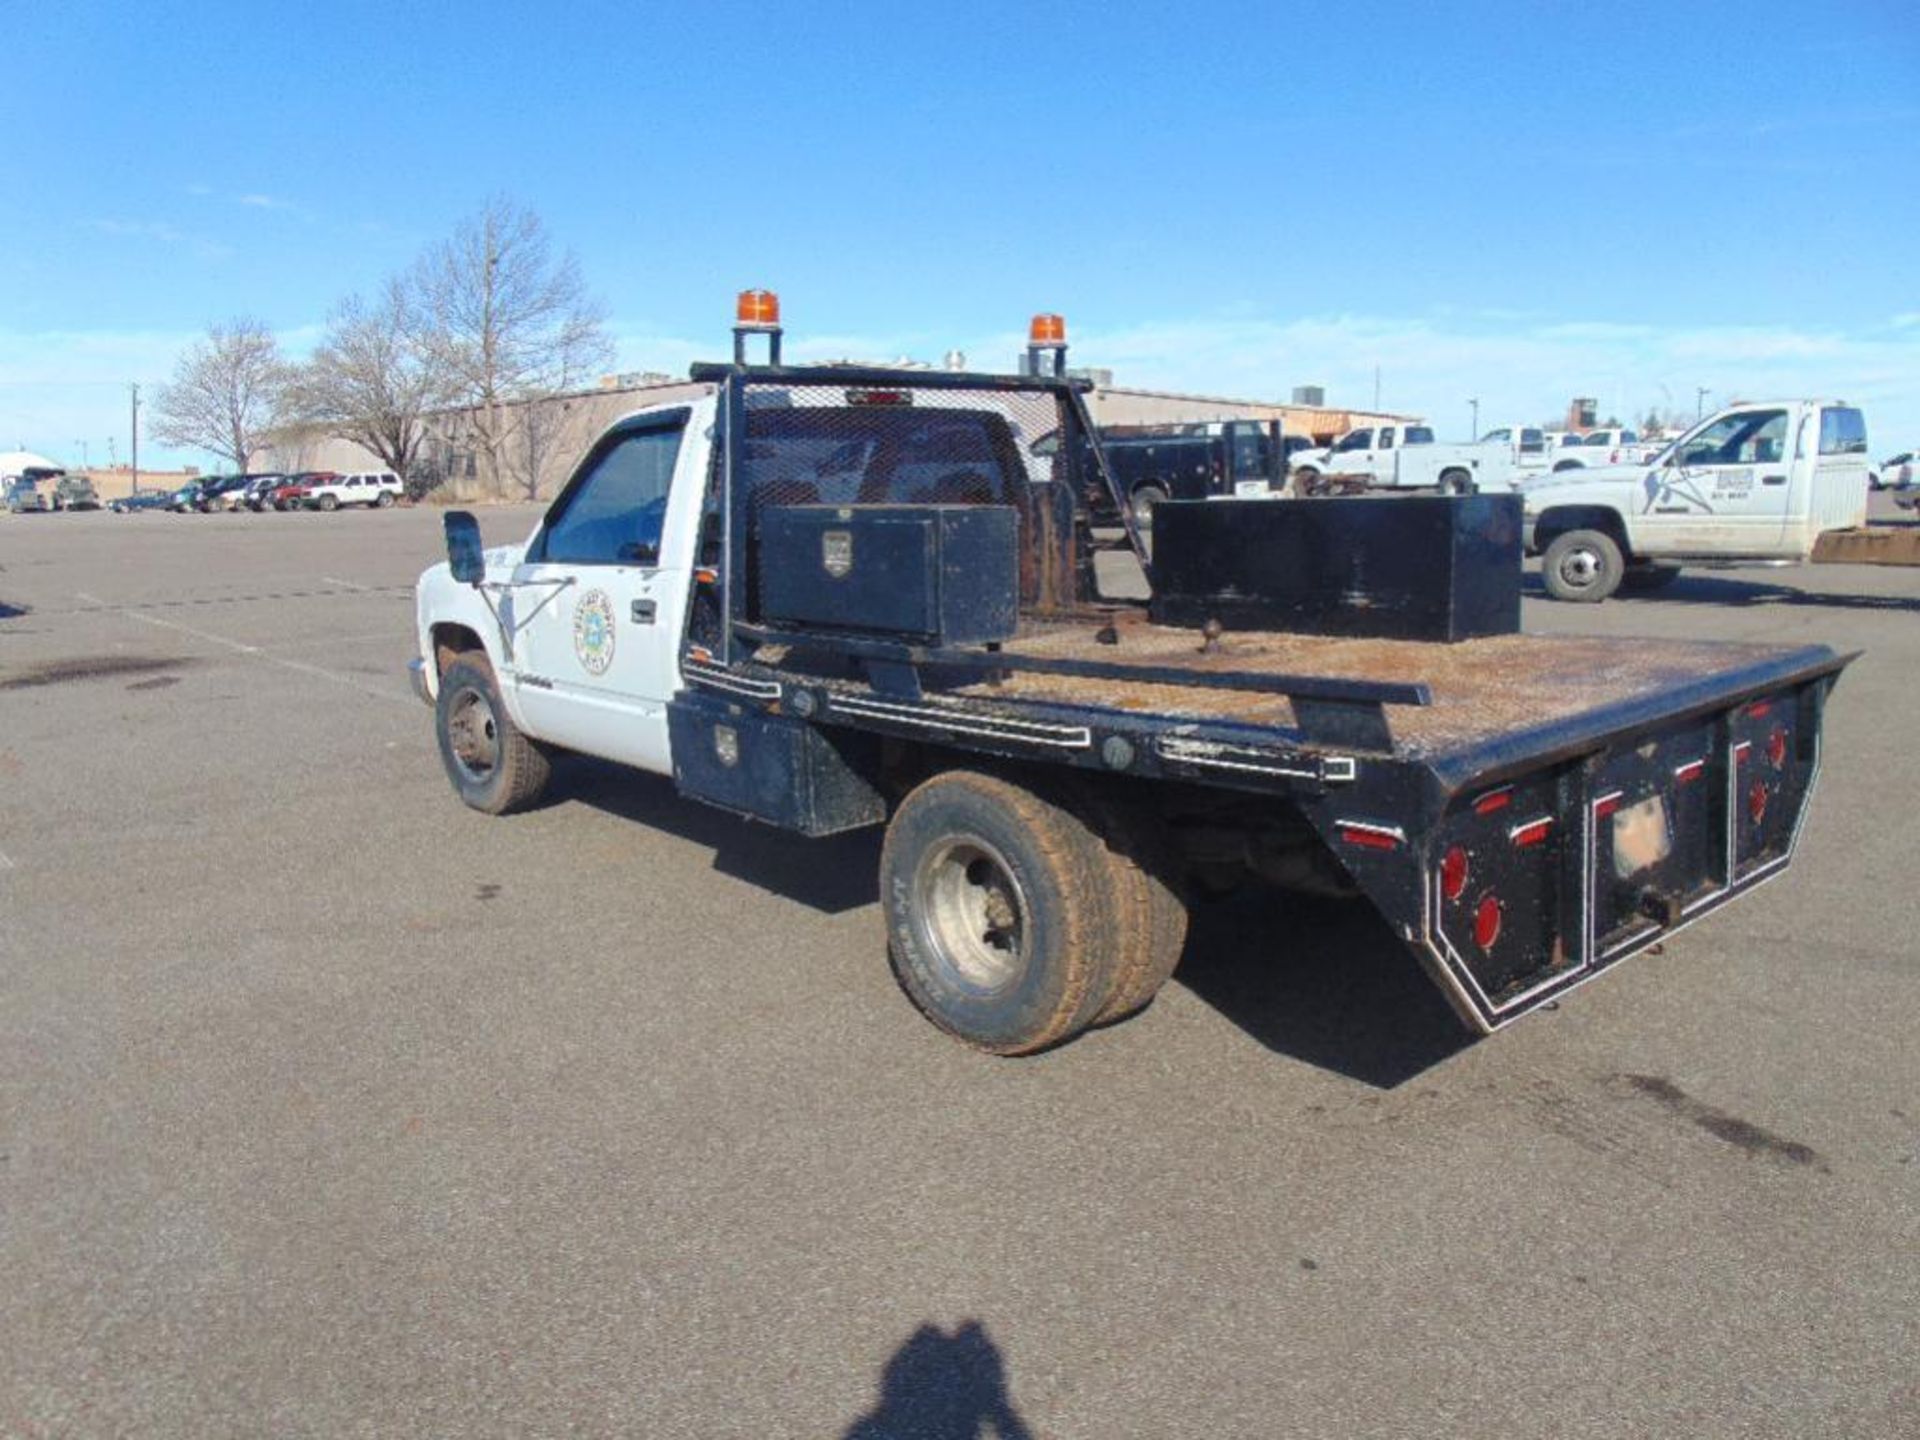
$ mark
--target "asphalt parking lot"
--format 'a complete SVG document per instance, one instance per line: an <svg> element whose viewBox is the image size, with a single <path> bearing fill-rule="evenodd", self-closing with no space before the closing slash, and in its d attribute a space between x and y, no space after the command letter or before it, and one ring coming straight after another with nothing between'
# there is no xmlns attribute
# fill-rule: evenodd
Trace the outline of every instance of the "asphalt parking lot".
<svg viewBox="0 0 1920 1440"><path fill-rule="evenodd" d="M1823 642L1865 652L1833 697L1825 769L1796 867L1760 893L1503 1034L1469 1045L1392 936L1356 909L1252 896L1203 912L1178 979L1145 1015L1029 1061L990 1060L943 1039L898 994L883 958L870 833L810 844L677 802L669 783L570 760L546 809L490 821L455 801L406 678L413 578L438 552L437 512L0 517L0 1436L794 1435L1275 1436L1904 1436L1920 1433L1920 956L1920 572L1847 567L1691 574L1656 600L1525 605L1529 629ZM533 510L485 512L490 542L525 533Z"/></svg>

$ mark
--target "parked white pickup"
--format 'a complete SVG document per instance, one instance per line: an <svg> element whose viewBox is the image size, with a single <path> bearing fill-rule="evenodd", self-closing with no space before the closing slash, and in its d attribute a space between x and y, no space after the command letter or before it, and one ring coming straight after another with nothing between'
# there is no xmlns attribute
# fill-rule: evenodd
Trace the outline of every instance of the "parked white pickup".
<svg viewBox="0 0 1920 1440"><path fill-rule="evenodd" d="M402 483L393 472L364 472L339 475L324 483L316 484L309 489L304 502L308 508L330 511L349 505L361 505L384 508L393 504L405 493Z"/></svg>
<svg viewBox="0 0 1920 1440"><path fill-rule="evenodd" d="M1613 466L1542 476L1523 484L1526 547L1542 556L1542 581L1556 599L1598 601L1620 588L1648 590L1672 581L1682 563L1798 562L1810 559L1821 533L1863 526L1867 510L1867 435L1860 410L1838 402L1800 400L1736 405L1708 417L1646 464Z"/></svg>
<svg viewBox="0 0 1920 1440"><path fill-rule="evenodd" d="M1489 431L1478 443L1436 444L1431 427L1418 423L1365 427L1351 431L1328 449L1300 451L1294 458L1292 473L1299 488L1310 493L1343 481L1360 481L1368 489L1437 489L1458 494L1512 489L1522 479L1546 468L1546 434L1537 427L1510 426Z"/></svg>

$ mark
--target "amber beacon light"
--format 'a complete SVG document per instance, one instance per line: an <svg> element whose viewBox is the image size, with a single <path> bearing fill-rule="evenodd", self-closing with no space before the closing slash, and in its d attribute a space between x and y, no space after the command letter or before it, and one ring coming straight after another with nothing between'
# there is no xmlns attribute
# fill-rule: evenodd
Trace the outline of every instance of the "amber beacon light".
<svg viewBox="0 0 1920 1440"><path fill-rule="evenodd" d="M781 339L780 304L777 293L766 289L749 289L738 292L736 304L736 320L733 328L734 342L734 364L744 366L746 338L753 334L765 334L768 342L768 364L780 364Z"/></svg>
<svg viewBox="0 0 1920 1440"><path fill-rule="evenodd" d="M1064 375L1067 346L1065 318L1057 313L1041 313L1033 316L1030 322L1027 352L1027 368L1029 373L1036 375L1047 373L1043 355L1051 351L1051 371L1056 376Z"/></svg>
<svg viewBox="0 0 1920 1440"><path fill-rule="evenodd" d="M750 289L739 292L737 299L736 322L739 326L761 328L778 327L780 320L780 303L777 293L764 289Z"/></svg>

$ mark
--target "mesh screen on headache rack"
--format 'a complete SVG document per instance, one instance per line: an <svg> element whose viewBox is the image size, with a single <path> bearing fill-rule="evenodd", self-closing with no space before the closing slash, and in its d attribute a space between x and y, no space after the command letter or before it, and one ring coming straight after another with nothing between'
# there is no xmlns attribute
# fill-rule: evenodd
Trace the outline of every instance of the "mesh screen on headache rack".
<svg viewBox="0 0 1920 1440"><path fill-rule="evenodd" d="M748 385L744 392L747 425L735 472L751 517L770 505L833 504L1008 504L1026 512L1030 483L1054 481L1064 417L1062 401L1056 393L911 387Z"/></svg>

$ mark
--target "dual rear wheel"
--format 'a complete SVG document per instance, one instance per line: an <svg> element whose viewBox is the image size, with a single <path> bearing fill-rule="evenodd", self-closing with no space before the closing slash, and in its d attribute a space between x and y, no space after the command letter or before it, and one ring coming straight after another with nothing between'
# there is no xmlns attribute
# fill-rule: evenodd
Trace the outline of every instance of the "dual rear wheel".
<svg viewBox="0 0 1920 1440"><path fill-rule="evenodd" d="M881 861L881 899L888 920L890 957L901 987L931 1021L972 1046L995 1053L1020 1055L1058 1044L1094 1023L1120 1018L1147 1005L1178 963L1188 917L1167 857L1155 851L1147 818L1116 799L1077 792L1069 783L1036 790L989 772L957 770L938 774L907 795L889 824Z"/></svg>

